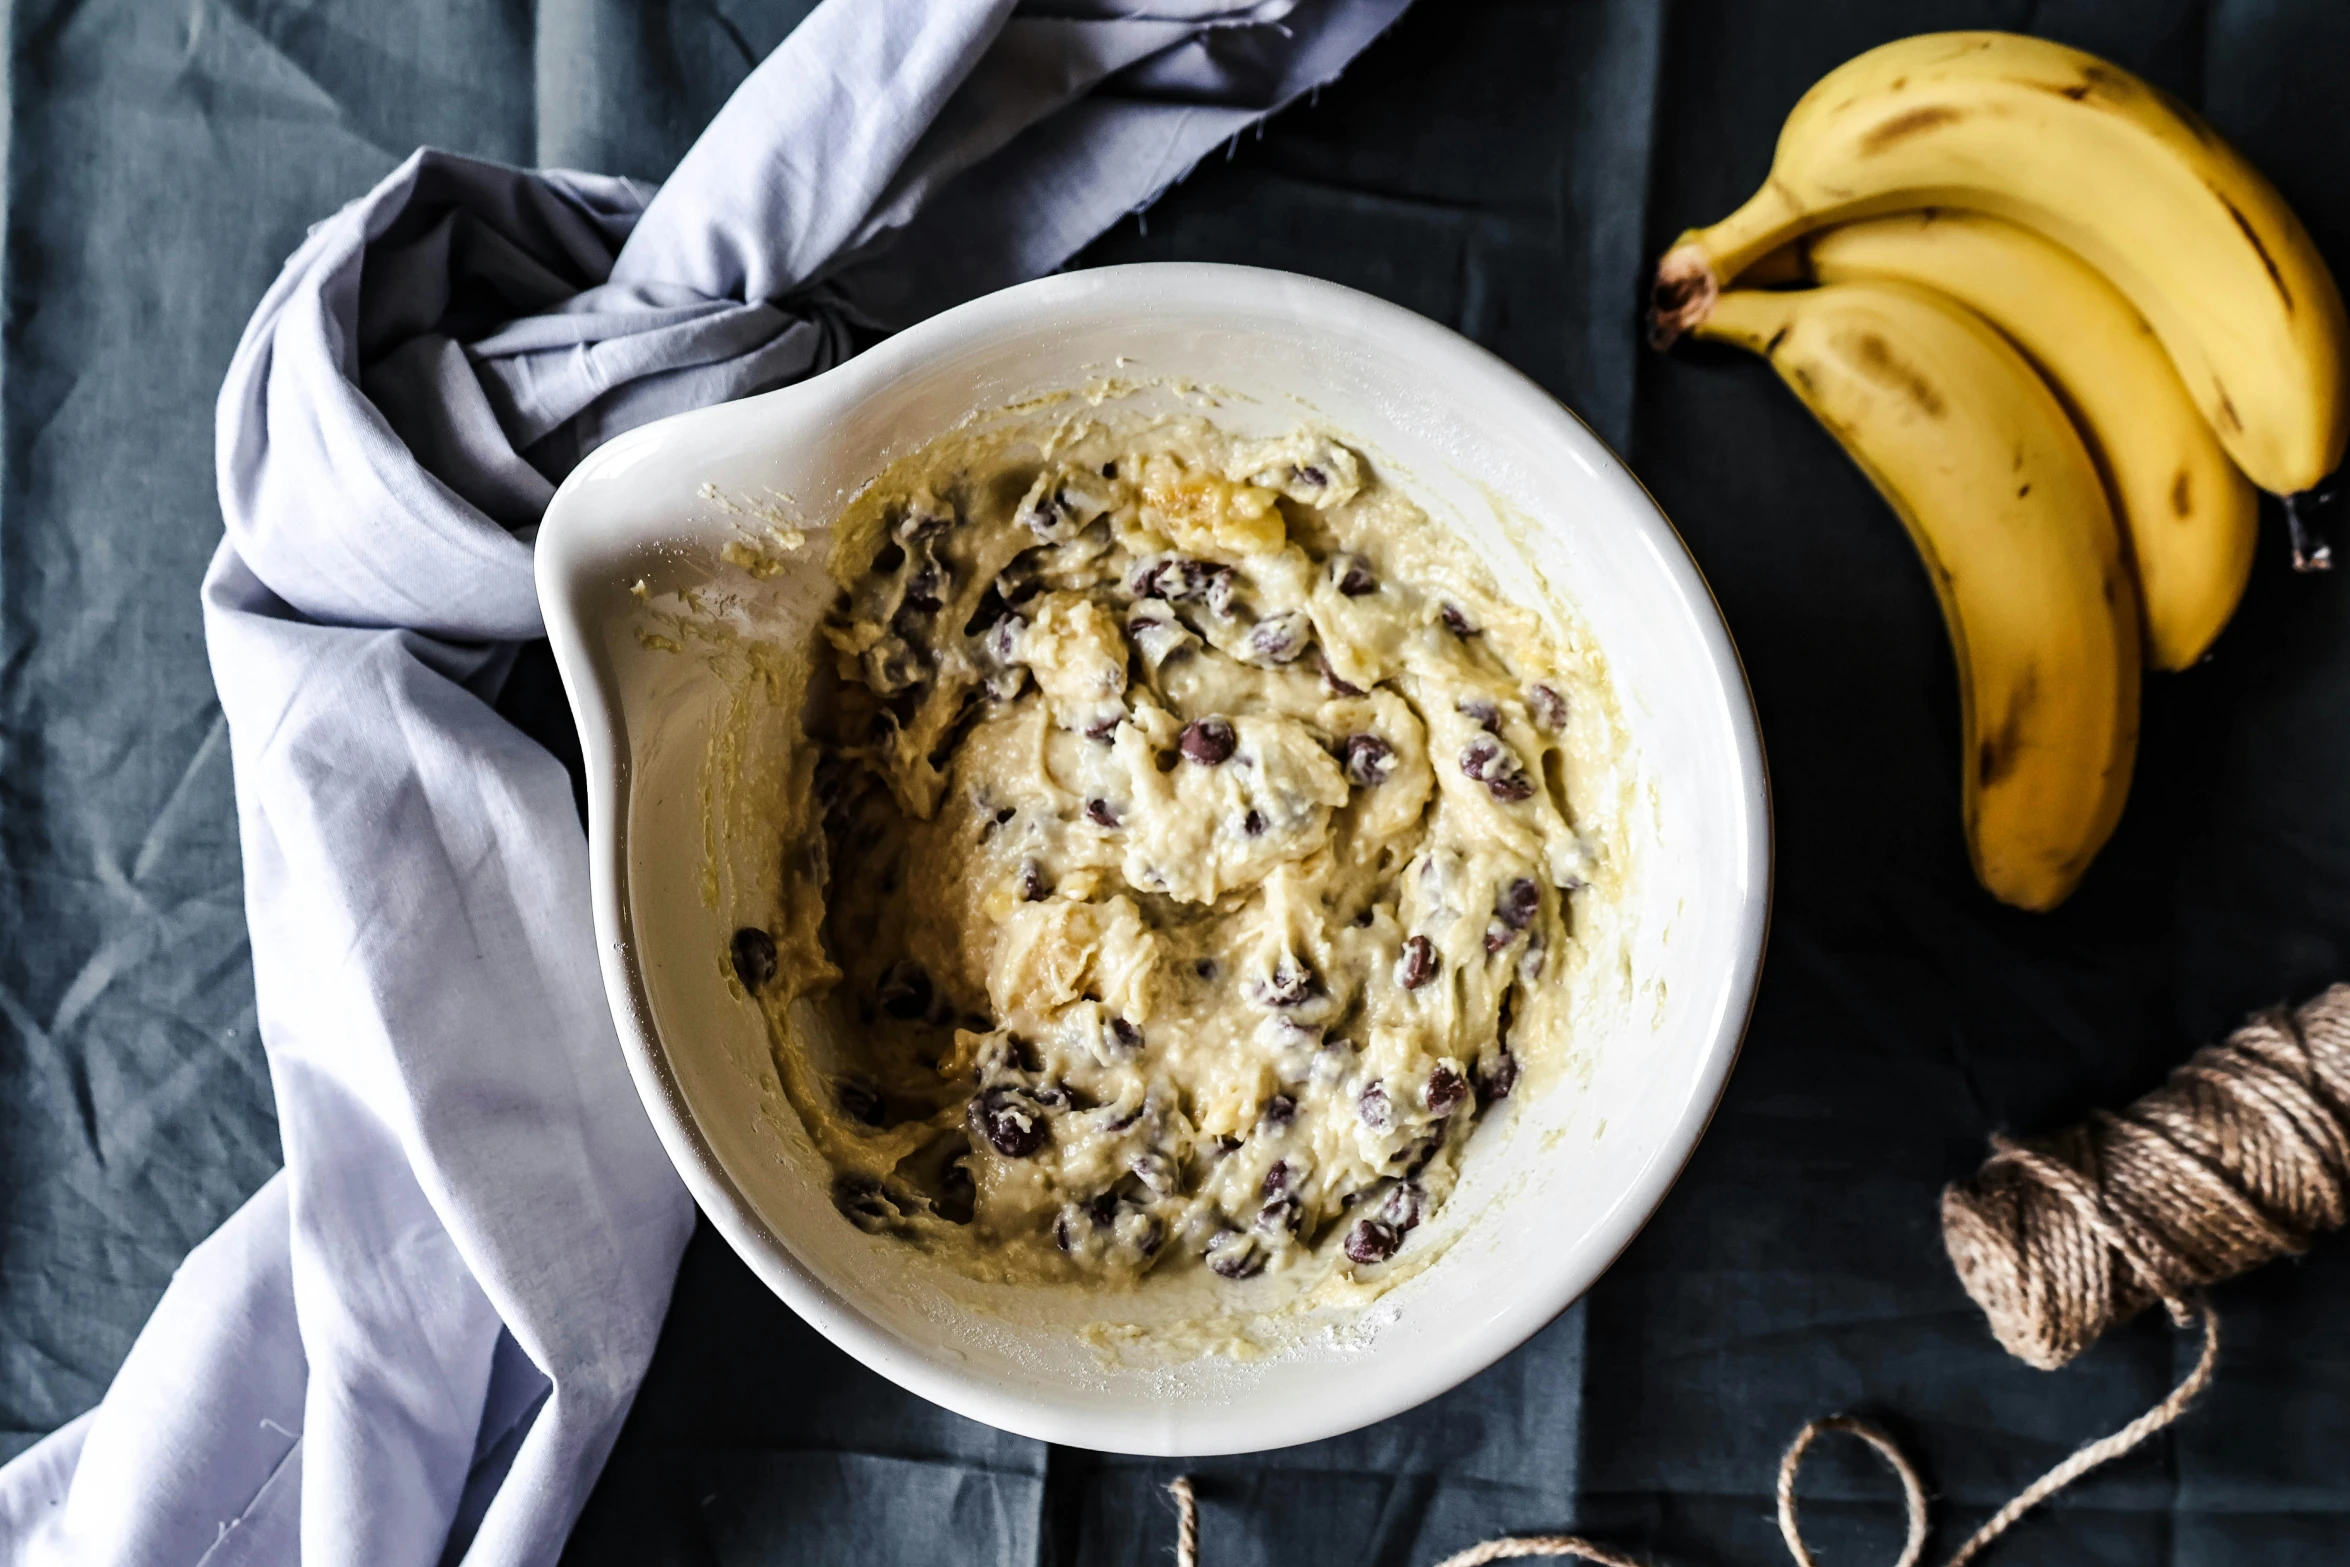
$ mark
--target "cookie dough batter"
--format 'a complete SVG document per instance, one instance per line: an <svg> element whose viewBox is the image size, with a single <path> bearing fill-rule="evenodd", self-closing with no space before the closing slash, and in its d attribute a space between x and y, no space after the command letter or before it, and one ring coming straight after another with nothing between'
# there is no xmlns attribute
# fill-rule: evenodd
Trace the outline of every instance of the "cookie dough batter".
<svg viewBox="0 0 2350 1567"><path fill-rule="evenodd" d="M1567 731L1597 677L1564 660L1543 623L1497 595L1473 557L1345 445L1313 431L1253 444L1189 418L1126 427L1078 418L1042 439L943 445L876 484L846 524L844 549L858 564L831 619L807 717L827 897L822 934L855 1058L782 1074L838 1176L835 1201L856 1224L1101 1278L1200 1265L1229 1280L1302 1265L1379 1269L1448 1194L1479 1117L1519 1085L1514 1033L1559 977L1596 854L1576 831ZM733 965L746 988L778 990L773 941L754 927L737 935Z"/></svg>

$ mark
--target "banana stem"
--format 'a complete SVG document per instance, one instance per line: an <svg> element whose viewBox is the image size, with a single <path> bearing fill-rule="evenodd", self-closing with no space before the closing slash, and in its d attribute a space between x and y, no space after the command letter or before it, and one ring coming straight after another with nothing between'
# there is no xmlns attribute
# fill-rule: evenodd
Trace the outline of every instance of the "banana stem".
<svg viewBox="0 0 2350 1567"><path fill-rule="evenodd" d="M1702 245L1686 240L1676 244L1660 261L1652 286L1647 319L1647 340L1656 351L1669 350L1682 334L1697 329L1710 315L1721 290L1721 280Z"/></svg>
<svg viewBox="0 0 2350 1567"><path fill-rule="evenodd" d="M1750 266L1791 237L1816 224L1781 181L1774 177L1739 209L1715 225L1685 232L1660 261L1652 284L1647 320L1649 345L1661 352L1705 320L1725 285L1741 276Z"/></svg>

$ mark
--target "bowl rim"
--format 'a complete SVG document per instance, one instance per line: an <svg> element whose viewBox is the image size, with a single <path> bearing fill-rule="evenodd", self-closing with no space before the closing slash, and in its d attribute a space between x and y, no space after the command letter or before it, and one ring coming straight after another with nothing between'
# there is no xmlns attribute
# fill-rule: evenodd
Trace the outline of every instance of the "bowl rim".
<svg viewBox="0 0 2350 1567"><path fill-rule="evenodd" d="M1687 1166L1721 1102L1758 998L1776 876L1773 809L1767 763L1750 684L1717 599L1661 504L1578 415L1505 360L1447 327L1370 294L1296 273L1219 263L1137 263L1056 274L985 295L912 326L816 377L768 393L671 416L618 436L584 459L558 489L541 522L533 564L544 620L583 746L593 916L607 1001L632 1080L655 1131L686 1188L717 1231L771 1291L839 1348L893 1382L960 1415L1040 1441L1157 1457L1267 1451L1338 1435L1409 1410L1484 1371L1568 1310L1624 1254ZM1732 961L1702 1060L1673 1124L1591 1230L1575 1266L1428 1372L1330 1406L1255 1411L1222 1423L1238 1440L1169 1439L1167 1423L1006 1389L915 1351L802 1262L727 1172L687 1102L656 1027L633 928L628 865L631 772L620 705L589 648L588 623L576 609L595 559L567 518L583 487L646 459L698 421L828 389L836 407L853 407L902 374L976 344L1051 333L1064 306L1096 307L1123 294L1136 309L1204 293L1230 314L1279 313L1300 330L1370 331L1438 376L1481 383L1479 391L1550 427L1603 485L1620 485L1654 558L1684 602L1726 703L1745 850Z"/></svg>

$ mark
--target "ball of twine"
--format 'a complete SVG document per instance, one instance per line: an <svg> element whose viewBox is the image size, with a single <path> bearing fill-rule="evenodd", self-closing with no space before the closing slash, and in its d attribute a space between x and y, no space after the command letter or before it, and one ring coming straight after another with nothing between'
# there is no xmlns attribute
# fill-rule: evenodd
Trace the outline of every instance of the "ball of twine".
<svg viewBox="0 0 2350 1567"><path fill-rule="evenodd" d="M2303 1251L2316 1237L2350 1219L2350 985L2336 985L2297 1010L2257 1016L2222 1044L2200 1050L2160 1087L2120 1112L2095 1111L2084 1124L2028 1142L1993 1138L1994 1152L1973 1177L1948 1188L1941 1199L1945 1246L1958 1275L2005 1349L2042 1370L2062 1366L2110 1329L2159 1301L2183 1324L2198 1291L2271 1259Z"/></svg>

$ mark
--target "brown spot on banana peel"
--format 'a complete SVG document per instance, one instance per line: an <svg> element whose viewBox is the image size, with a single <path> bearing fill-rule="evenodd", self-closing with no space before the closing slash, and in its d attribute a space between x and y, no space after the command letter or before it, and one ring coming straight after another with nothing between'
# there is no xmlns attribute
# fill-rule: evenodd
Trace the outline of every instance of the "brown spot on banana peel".
<svg viewBox="0 0 2350 1567"><path fill-rule="evenodd" d="M1977 757L1977 783L1980 788L1988 789L2012 774L2020 760L2025 744L2025 727L2039 699L2039 675L2035 664L2023 667L2009 693L2006 708L1996 729L1981 740Z"/></svg>
<svg viewBox="0 0 2350 1567"><path fill-rule="evenodd" d="M2219 200L2247 241L2257 254L2282 302L2288 315L2293 313L2295 306L2291 291L2282 276L2280 268L2248 218L2238 207L2215 187L2211 187L2213 195Z"/></svg>
<svg viewBox="0 0 2350 1567"><path fill-rule="evenodd" d="M2170 493L2170 501L2175 514L2182 519L2190 517L2193 509L2191 478L2188 469L2182 468L2177 472Z"/></svg>
<svg viewBox="0 0 2350 1567"><path fill-rule="evenodd" d="M2133 84L2127 77L2091 62L2081 68L2079 82L2060 84L2037 81L2018 81L2020 85L2059 96L2078 103L2099 92L2110 98L2119 99L2126 97Z"/></svg>
<svg viewBox="0 0 2350 1567"><path fill-rule="evenodd" d="M1884 338L1875 332L1859 331L1850 338L1849 349L1854 368L1866 378L1905 397L1929 418L1941 419L1947 411L1942 396L1924 374L1901 358Z"/></svg>
<svg viewBox="0 0 2350 1567"><path fill-rule="evenodd" d="M1904 111L1878 124L1863 137L1858 150L1863 157L1879 155L1902 142L1965 119L1967 111L1947 105L1927 104Z"/></svg>
<svg viewBox="0 0 2350 1567"><path fill-rule="evenodd" d="M2242 432L2243 426L2240 417L2224 387L2215 381L2213 387L2216 402L2212 411L2213 422L2228 433L2235 434Z"/></svg>

